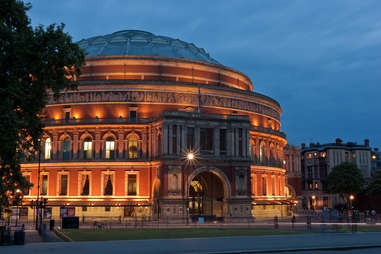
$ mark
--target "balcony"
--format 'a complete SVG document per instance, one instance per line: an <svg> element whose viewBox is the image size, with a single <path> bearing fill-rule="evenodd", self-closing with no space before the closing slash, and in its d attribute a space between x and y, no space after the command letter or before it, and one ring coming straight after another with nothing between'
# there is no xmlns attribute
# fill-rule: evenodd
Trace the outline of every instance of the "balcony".
<svg viewBox="0 0 381 254"><path fill-rule="evenodd" d="M270 128L266 128L261 126L252 126L251 129L251 131L264 133L278 136L283 138L286 139L286 134L282 132L274 130Z"/></svg>
<svg viewBox="0 0 381 254"><path fill-rule="evenodd" d="M43 123L46 126L55 126L76 125L85 125L104 124L113 124L117 125L124 124L148 124L158 119L150 118L140 118L136 119L120 118L89 118L79 119L73 118L71 119L62 119L58 120L52 119L48 120L44 120Z"/></svg>

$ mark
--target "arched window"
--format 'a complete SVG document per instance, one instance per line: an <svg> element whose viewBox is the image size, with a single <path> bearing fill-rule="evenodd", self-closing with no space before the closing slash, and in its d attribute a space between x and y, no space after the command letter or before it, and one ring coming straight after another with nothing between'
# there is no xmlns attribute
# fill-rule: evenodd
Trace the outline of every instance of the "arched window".
<svg viewBox="0 0 381 254"><path fill-rule="evenodd" d="M70 144L70 140L69 138L65 138L62 144L63 158L63 160L69 160L70 158L71 149Z"/></svg>
<svg viewBox="0 0 381 254"><path fill-rule="evenodd" d="M91 159L92 157L92 142L91 138L86 138L83 143L84 159Z"/></svg>
<svg viewBox="0 0 381 254"><path fill-rule="evenodd" d="M105 143L105 158L108 159L114 159L115 149L115 142L113 138L107 138L106 142Z"/></svg>
<svg viewBox="0 0 381 254"><path fill-rule="evenodd" d="M49 138L48 137L45 141L45 160L47 160L51 159L51 147L52 149L51 143L51 139Z"/></svg>
<svg viewBox="0 0 381 254"><path fill-rule="evenodd" d="M259 158L261 163L263 163L265 159L265 152L264 145L261 141L260 145Z"/></svg>
<svg viewBox="0 0 381 254"><path fill-rule="evenodd" d="M138 158L138 140L136 136L130 136L128 140L128 157L129 159L133 159Z"/></svg>

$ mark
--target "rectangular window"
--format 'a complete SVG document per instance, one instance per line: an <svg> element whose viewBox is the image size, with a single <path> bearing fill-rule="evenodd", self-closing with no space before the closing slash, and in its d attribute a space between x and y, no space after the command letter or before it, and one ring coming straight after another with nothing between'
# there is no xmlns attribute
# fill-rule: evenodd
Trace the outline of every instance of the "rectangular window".
<svg viewBox="0 0 381 254"><path fill-rule="evenodd" d="M26 195L30 195L30 188L28 188L24 190L23 194ZM24 176L28 183L30 183L31 179L31 176L29 175L24 175Z"/></svg>
<svg viewBox="0 0 381 254"><path fill-rule="evenodd" d="M137 195L137 178L136 174L128 174L128 195L133 195L133 196Z"/></svg>
<svg viewBox="0 0 381 254"><path fill-rule="evenodd" d="M226 129L220 129L220 153L222 154L226 154Z"/></svg>
<svg viewBox="0 0 381 254"><path fill-rule="evenodd" d="M110 206L106 206L105 208L105 212L110 212L111 211L111 207Z"/></svg>
<svg viewBox="0 0 381 254"><path fill-rule="evenodd" d="M64 174L60 176L61 180L60 178L60 193L58 194L63 195L67 195L68 179L68 175L64 175Z"/></svg>
<svg viewBox="0 0 381 254"><path fill-rule="evenodd" d="M81 188L80 193L82 196L86 196L90 194L90 175L88 174L81 174L80 177L81 177L80 182L81 185L80 186Z"/></svg>
<svg viewBox="0 0 381 254"><path fill-rule="evenodd" d="M129 115L130 121L136 121L137 119L137 112L133 110L131 111L129 111Z"/></svg>
<svg viewBox="0 0 381 254"><path fill-rule="evenodd" d="M105 149L105 158L108 159L114 159L115 144L114 140L106 140Z"/></svg>
<svg viewBox="0 0 381 254"><path fill-rule="evenodd" d="M70 119L70 112L65 112L65 120L67 123Z"/></svg>
<svg viewBox="0 0 381 254"><path fill-rule="evenodd" d="M177 125L173 125L172 128L172 148L173 154L177 154Z"/></svg>
<svg viewBox="0 0 381 254"><path fill-rule="evenodd" d="M267 189L266 178L264 177L262 177L262 195L265 196L267 195Z"/></svg>
<svg viewBox="0 0 381 254"><path fill-rule="evenodd" d="M209 152L213 150L213 128L200 128L200 150L203 151L209 151Z"/></svg>
<svg viewBox="0 0 381 254"><path fill-rule="evenodd" d="M187 150L193 150L194 148L194 128L192 127L188 127L187 130Z"/></svg>
<svg viewBox="0 0 381 254"><path fill-rule="evenodd" d="M238 131L238 148L239 156L242 156L243 154L242 146L243 140L243 132L242 128L239 128Z"/></svg>
<svg viewBox="0 0 381 254"><path fill-rule="evenodd" d="M47 195L48 189L48 175L42 175L41 186L41 195Z"/></svg>

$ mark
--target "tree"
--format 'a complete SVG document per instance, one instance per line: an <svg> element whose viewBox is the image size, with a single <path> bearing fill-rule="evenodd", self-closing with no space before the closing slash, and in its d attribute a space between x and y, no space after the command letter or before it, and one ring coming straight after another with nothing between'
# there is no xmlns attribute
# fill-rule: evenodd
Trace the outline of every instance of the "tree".
<svg viewBox="0 0 381 254"><path fill-rule="evenodd" d="M0 128L1 132L0 139L0 161L1 165L0 178L0 212L9 207L11 198L15 196L16 192L23 191L31 186L22 175L20 169L20 161L23 157L26 150L34 154L40 150L40 141L43 131L43 109L51 93L56 99L62 89L75 89L78 85L76 77L80 76L80 68L84 63L84 53L77 44L73 43L71 36L63 32L64 24L58 25L52 24L45 29L42 25L33 29L26 13L32 6L16 0L1 0L0 5Z"/></svg>
<svg viewBox="0 0 381 254"><path fill-rule="evenodd" d="M381 171L376 171L378 172L375 172L370 180L370 182L367 189L367 195L368 193L371 197L373 196L377 196L381 197Z"/></svg>
<svg viewBox="0 0 381 254"><path fill-rule="evenodd" d="M339 194L342 198L346 200L347 204L349 204L349 199L350 195L355 195L361 192L365 184L365 180L361 172L354 163L345 162L338 165L334 167L330 173L325 181L325 188L328 193Z"/></svg>

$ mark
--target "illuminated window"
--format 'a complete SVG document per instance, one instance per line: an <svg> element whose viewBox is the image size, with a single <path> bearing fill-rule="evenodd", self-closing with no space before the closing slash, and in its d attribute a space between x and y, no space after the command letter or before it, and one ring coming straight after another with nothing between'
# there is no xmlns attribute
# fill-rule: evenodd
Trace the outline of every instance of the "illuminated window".
<svg viewBox="0 0 381 254"><path fill-rule="evenodd" d="M311 159L312 157L312 153L308 153L307 156L308 159Z"/></svg>
<svg viewBox="0 0 381 254"><path fill-rule="evenodd" d="M262 195L265 196L267 195L267 188L266 179L263 175L262 178Z"/></svg>
<svg viewBox="0 0 381 254"><path fill-rule="evenodd" d="M71 149L70 146L70 140L71 139L67 138L63 141L62 145L63 155L63 160L69 160L70 158Z"/></svg>
<svg viewBox="0 0 381 254"><path fill-rule="evenodd" d="M90 138L86 138L84 141L83 146L84 155L84 159L91 159L92 157L92 140Z"/></svg>
<svg viewBox="0 0 381 254"><path fill-rule="evenodd" d="M128 174L128 182L127 191L127 195L137 195L137 178L136 174Z"/></svg>
<svg viewBox="0 0 381 254"><path fill-rule="evenodd" d="M105 158L108 159L114 159L115 143L115 142L112 138L108 138L105 143Z"/></svg>
<svg viewBox="0 0 381 254"><path fill-rule="evenodd" d="M315 183L315 190L319 190L319 184L317 183Z"/></svg>
<svg viewBox="0 0 381 254"><path fill-rule="evenodd" d="M51 159L51 147L52 149L51 143L51 139L49 138L48 137L45 141L45 160L47 160Z"/></svg>
<svg viewBox="0 0 381 254"><path fill-rule="evenodd" d="M326 152L321 152L320 155L323 159L324 158L326 157Z"/></svg>
<svg viewBox="0 0 381 254"><path fill-rule="evenodd" d="M260 162L263 163L265 158L264 146L263 143L260 143L259 156Z"/></svg>
<svg viewBox="0 0 381 254"><path fill-rule="evenodd" d="M138 158L138 141L137 137L133 135L134 136L130 136L128 140L128 157L129 159L133 159Z"/></svg>

